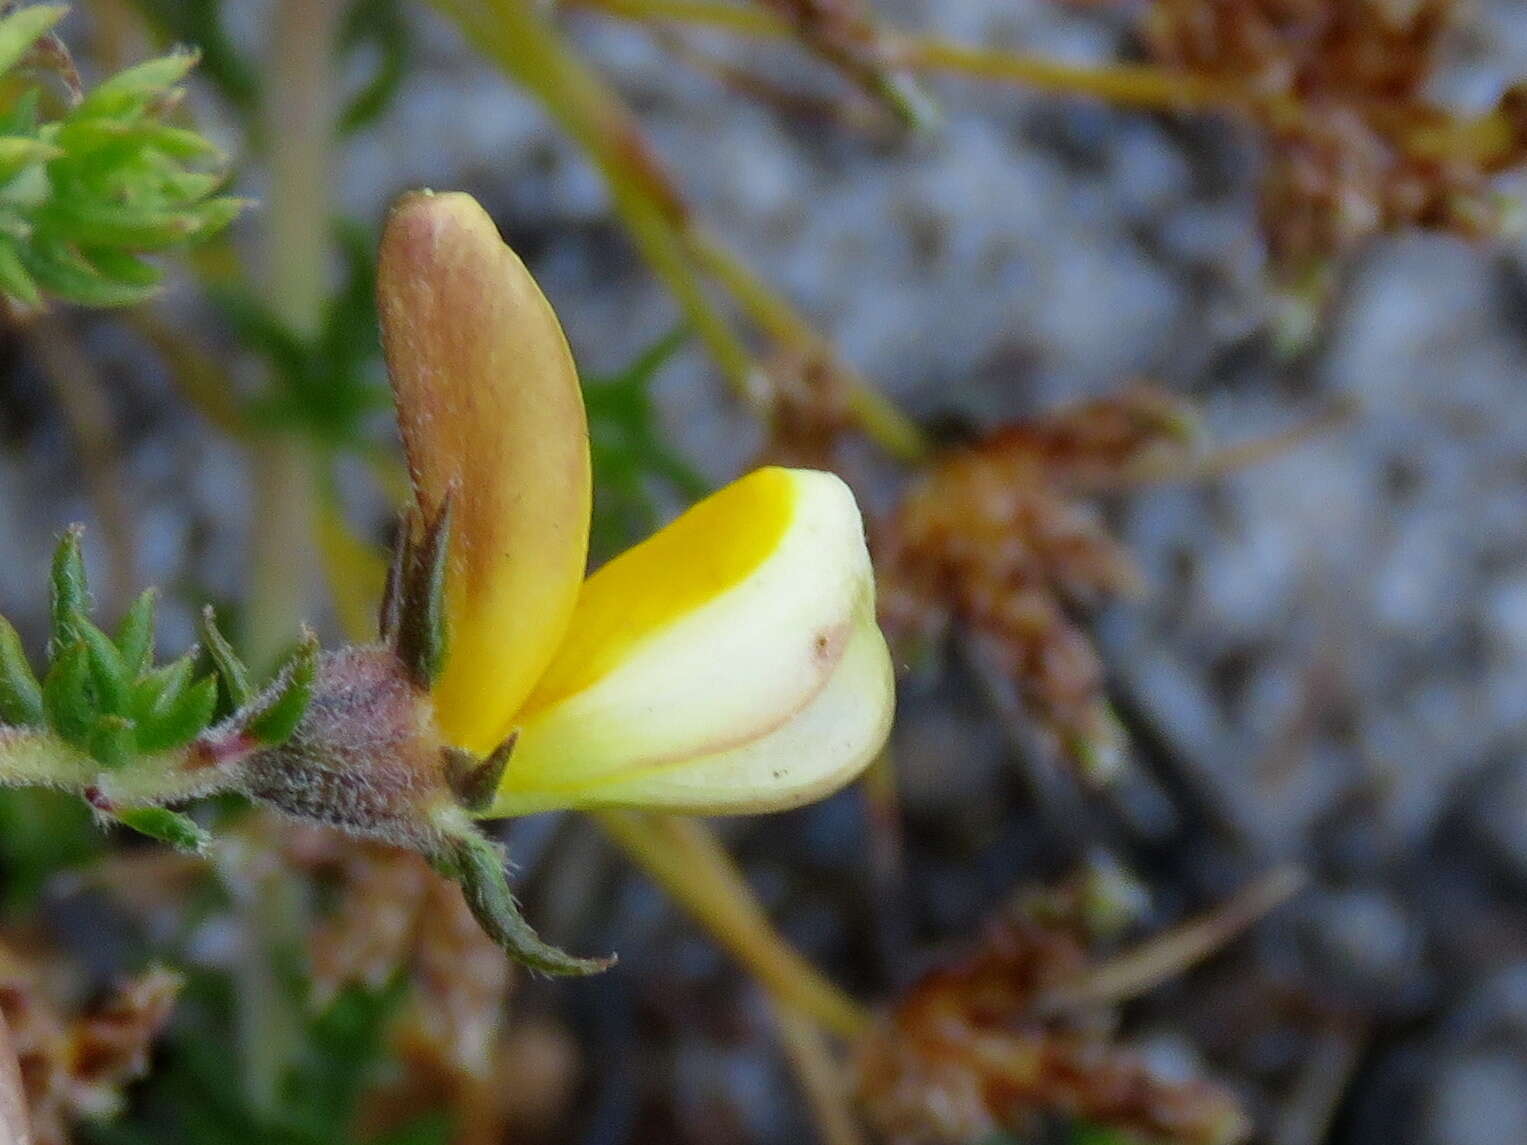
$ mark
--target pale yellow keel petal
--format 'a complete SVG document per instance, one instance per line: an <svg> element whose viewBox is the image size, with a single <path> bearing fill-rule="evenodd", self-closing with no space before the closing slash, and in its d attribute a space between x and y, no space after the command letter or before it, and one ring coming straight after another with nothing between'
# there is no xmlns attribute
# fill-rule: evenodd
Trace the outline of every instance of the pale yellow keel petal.
<svg viewBox="0 0 1527 1145"><path fill-rule="evenodd" d="M540 790L503 790L496 814L518 814L555 808L639 807L700 814L762 813L796 807L819 799L851 781L873 760L885 743L893 717L894 677L889 654L870 607L856 624L838 667L822 690L782 726L736 748L694 758L638 765L584 784Z"/></svg>
<svg viewBox="0 0 1527 1145"><path fill-rule="evenodd" d="M448 581L449 653L442 676L433 689L441 729L452 743L485 754L509 729L511 718L551 660L574 608L586 563L591 490L586 421L574 363L557 319L524 265L501 240L488 214L468 195L420 193L403 198L390 214L380 248L378 299L383 341L416 499L428 514L453 490L453 523Z"/></svg>
<svg viewBox="0 0 1527 1145"><path fill-rule="evenodd" d="M838 673L853 647L855 669L847 675L864 690L866 644L884 650L873 620L873 581L858 510L849 489L831 474L773 468L756 471L699 504L653 538L613 561L587 582L563 646L518 718L520 737L504 779L496 813L536 806L592 805L631 800L601 798L594 789L613 784L630 793L637 776L655 776L693 761L744 751L807 712ZM779 790L819 793L837 763L804 762L814 779L779 767ZM769 805L751 763L718 762L717 776L728 768L754 786L737 798L750 807ZM887 683L863 701L880 720L890 703ZM722 793L705 795L706 807L726 804ZM775 802L790 803L809 796L781 794ZM828 708L811 725L825 732Z"/></svg>

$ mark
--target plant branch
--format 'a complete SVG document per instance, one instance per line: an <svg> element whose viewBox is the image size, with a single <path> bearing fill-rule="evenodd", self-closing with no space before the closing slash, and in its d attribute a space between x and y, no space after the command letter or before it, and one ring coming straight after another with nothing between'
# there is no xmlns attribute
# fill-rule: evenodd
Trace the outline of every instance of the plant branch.
<svg viewBox="0 0 1527 1145"><path fill-rule="evenodd" d="M729 291L749 318L776 341L811 360L822 363L846 385L849 409L866 435L889 454L903 461L915 461L926 455L928 448L920 429L861 374L840 359L833 345L714 235L697 227L690 229L689 244L699 262Z"/></svg>
<svg viewBox="0 0 1527 1145"><path fill-rule="evenodd" d="M512 78L535 94L590 155L607 180L616 210L649 263L679 301L689 323L740 397L761 414L768 415L770 390L760 365L708 296L704 274L714 277L762 330L830 366L849 384L851 410L864 433L894 456L908 458L920 452L916 427L864 379L837 360L827 340L740 260L704 232L642 134L639 123L615 92L567 48L558 32L525 0L433 0L436 6L457 21L472 42Z"/></svg>
<svg viewBox="0 0 1527 1145"><path fill-rule="evenodd" d="M1297 868L1279 867L1258 878L1216 909L1086 970L1078 979L1047 991L1036 1000L1036 1009L1049 1013L1078 1007L1116 1003L1144 993L1221 949L1229 941L1270 912L1285 903L1306 885L1306 875Z"/></svg>
<svg viewBox="0 0 1527 1145"><path fill-rule="evenodd" d="M866 1027L870 1018L863 1008L825 978L775 932L755 895L712 832L701 820L629 811L600 811L591 813L605 831L724 946L748 968L781 1003L835 1034L853 1038Z"/></svg>
<svg viewBox="0 0 1527 1145"><path fill-rule="evenodd" d="M266 287L271 308L292 329L302 335L314 334L320 325L327 286L328 208L336 113L332 57L343 7L334 0L282 0L276 5L266 57L270 185L266 215ZM246 637L251 665L260 672L274 664L290 634L310 610L317 578L311 554L315 457L308 443L284 434L259 443L253 453L255 500L251 541L253 566Z"/></svg>
<svg viewBox="0 0 1527 1145"><path fill-rule="evenodd" d="M776 1000L773 1009L782 1044L814 1116L823 1145L864 1145L865 1137L854 1111L843 1065L834 1058L819 1026L813 1021L782 1001Z"/></svg>

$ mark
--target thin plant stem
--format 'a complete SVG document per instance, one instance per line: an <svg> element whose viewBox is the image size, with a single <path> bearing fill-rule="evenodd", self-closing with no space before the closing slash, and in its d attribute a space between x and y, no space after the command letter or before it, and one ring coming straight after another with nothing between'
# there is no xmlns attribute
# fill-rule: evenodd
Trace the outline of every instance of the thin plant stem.
<svg viewBox="0 0 1527 1145"><path fill-rule="evenodd" d="M861 429L890 455L905 461L917 461L926 455L928 448L920 429L860 374L838 358L830 342L818 332L743 261L713 234L692 227L689 237L691 248L701 263L728 290L748 317L778 342L806 356L827 364L847 385L849 407Z"/></svg>
<svg viewBox="0 0 1527 1145"><path fill-rule="evenodd" d="M56 314L38 314L28 328L28 338L78 447L84 484L101 529L108 558L108 611L112 611L138 583L137 564L131 516L124 495L126 487L120 462L121 451L104 384L96 364L79 346L75 332Z"/></svg>
<svg viewBox="0 0 1527 1145"><path fill-rule="evenodd" d="M333 88L333 51L343 6L335 0L277 0L265 56L266 138L269 142L270 183L266 214L265 284L269 303L282 320L300 334L312 334L320 325L327 283L328 205L337 98ZM291 434L274 434L255 445L251 457L254 498L249 606L245 634L249 662L260 672L273 665L313 603L317 579L312 540L318 463L309 444ZM250 934L237 972L241 982L239 1019L247 1091L256 1109L275 1109L280 1083L299 1033L301 1018L274 978L275 961L286 951L301 948L302 912L286 880L256 870L241 902Z"/></svg>
<svg viewBox="0 0 1527 1145"><path fill-rule="evenodd" d="M1121 107L1153 111L1231 114L1285 130L1297 128L1309 114L1298 98L1282 91L1258 91L1234 80L1155 65L1126 63L1072 64L1036 55L956 42L881 25L881 41L889 63L914 72L951 74L974 80L1011 85L1059 96L1093 98ZM1495 110L1474 118L1455 120L1445 118L1417 125L1394 121L1383 106L1365 109L1379 122L1388 120L1396 141L1411 155L1420 160L1474 162L1485 166L1505 160L1514 153L1517 134L1508 114ZM775 13L712 0L562 0L563 6L589 8L618 18L647 23L667 23L758 39L795 39L795 29Z"/></svg>
<svg viewBox="0 0 1527 1145"><path fill-rule="evenodd" d="M561 7L596 9L610 15L641 22L670 22L695 27L715 29L739 35L761 38L777 38L791 35L790 26L776 13L755 7L716 2L712 0L561 0Z"/></svg>
<svg viewBox="0 0 1527 1145"><path fill-rule="evenodd" d="M694 330L741 396L752 399L758 393L757 369L748 350L706 294L705 286L689 262L680 235L688 210L648 146L633 115L615 93L565 45L556 30L527 2L516 0L434 0L437 6L455 19L478 48L512 78L536 95L563 127L587 151L607 181L615 207L645 257L678 300Z"/></svg>
<svg viewBox="0 0 1527 1145"><path fill-rule="evenodd" d="M777 1000L830 1032L846 1037L856 1036L868 1026L869 1015L860 1005L828 981L774 930L756 897L711 830L700 820L639 812L601 811L592 813L603 829L717 940L754 973Z"/></svg>
<svg viewBox="0 0 1527 1145"><path fill-rule="evenodd" d="M881 25L881 42L889 62L914 72L946 73L981 81L1008 84L1055 95L1094 98L1123 107L1172 112L1256 112L1283 124L1302 114L1297 101L1277 93L1256 93L1240 84L1151 64L1071 64L1040 56L955 42ZM773 14L705 0L563 0L569 5L594 9L632 21L674 23L759 39L794 39L796 33L786 21Z"/></svg>
<svg viewBox="0 0 1527 1145"><path fill-rule="evenodd" d="M864 1145L865 1137L853 1109L842 1063L836 1060L819 1026L786 1004L776 1001L773 1010L782 1045L811 1108L823 1145Z"/></svg>
<svg viewBox="0 0 1527 1145"><path fill-rule="evenodd" d="M273 15L263 88L267 101L266 137L269 142L270 184L266 212L265 285L270 306L290 328L303 336L317 332L327 287L328 207L336 110L332 56L342 6L332 0L280 0ZM310 609L317 580L311 542L317 461L309 444L289 434L276 434L258 443L252 454L254 493L251 582L246 640L250 663L258 672L273 665Z"/></svg>
<svg viewBox="0 0 1527 1145"><path fill-rule="evenodd" d="M1236 936L1298 893L1306 885L1306 875L1298 868L1280 867L1262 875L1214 910L1090 968L1075 980L1047 990L1036 1001L1036 1009L1049 1013L1086 1006L1116 1003L1142 994L1216 952Z"/></svg>
<svg viewBox="0 0 1527 1145"><path fill-rule="evenodd" d="M1011 84L1054 95L1091 97L1122 107L1168 111L1232 111L1267 105L1267 99L1255 98L1243 87L1192 73L1150 65L1112 63L1101 65L1071 64L1037 56L954 43L927 36L902 33L890 38L890 55L912 70L954 73L970 79Z"/></svg>
<svg viewBox="0 0 1527 1145"><path fill-rule="evenodd" d="M436 6L456 20L477 47L500 65L503 71L538 96L566 131L587 150L609 184L614 206L642 253L678 300L691 325L739 396L759 412L767 414L769 387L755 358L708 296L703 271L716 279L759 328L831 365L849 384L849 409L866 435L895 457L910 459L921 453L921 439L915 426L866 380L836 360L829 343L755 273L699 227L675 185L646 142L637 120L614 91L568 49L558 32L525 0L433 0Z"/></svg>
<svg viewBox="0 0 1527 1145"><path fill-rule="evenodd" d="M1042 57L957 43L880 25L886 53L898 65L917 71L953 73L984 81L1013 84L1053 94L1094 97L1125 106L1170 110L1222 110L1248 104L1251 98L1245 89L1179 71L1146 65L1072 65ZM586 7L632 21L675 23L751 38L794 39L797 33L786 20L771 12L707 0L563 0L571 6Z"/></svg>
<svg viewBox="0 0 1527 1145"><path fill-rule="evenodd" d="M1150 461L1121 474L1117 488L1130 489L1165 483L1175 484L1219 479L1272 461L1306 444L1322 434L1340 429L1350 424L1358 412L1356 403L1338 400L1333 402L1326 408L1284 429L1245 441L1232 443L1209 450L1195 457L1158 462Z"/></svg>

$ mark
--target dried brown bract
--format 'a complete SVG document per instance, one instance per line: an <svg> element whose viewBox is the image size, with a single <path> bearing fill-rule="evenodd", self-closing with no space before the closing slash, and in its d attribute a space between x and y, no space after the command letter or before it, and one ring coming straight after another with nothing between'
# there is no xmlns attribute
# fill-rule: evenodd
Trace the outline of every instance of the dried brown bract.
<svg viewBox="0 0 1527 1145"><path fill-rule="evenodd" d="M1153 0L1144 20L1144 37L1154 58L1245 93L1245 109L1257 119L1271 142L1261 206L1274 260L1286 278L1306 277L1368 236L1407 227L1450 231L1474 238L1494 232L1504 221L1503 200L1491 190L1491 177L1527 159L1527 131L1523 131L1520 91L1508 91L1494 110L1478 119L1463 119L1428 101L1427 90L1460 7L1455 0Z"/></svg>
<svg viewBox="0 0 1527 1145"><path fill-rule="evenodd" d="M1088 497L1122 488L1132 478L1184 453L1195 423L1182 403L1150 387L1136 386L1116 396L1087 402L1001 429L973 445L947 453L917 479L876 539L882 616L890 632L903 638L935 639L956 623L975 636L1019 687L1041 728L1097 779L1112 774L1121 758L1120 734L1103 692L1103 667L1076 615L1077 610L1139 590L1141 580L1128 554L1109 532Z"/></svg>
<svg viewBox="0 0 1527 1145"><path fill-rule="evenodd" d="M9 1029L20 1072L35 1145L68 1145L71 1125L81 1118L108 1115L120 1109L124 1086L146 1073L151 1045L168 1022L183 981L169 970L153 968L127 981L92 1009L76 1011L39 966L7 950L0 960L0 1010Z"/></svg>
<svg viewBox="0 0 1527 1145"><path fill-rule="evenodd" d="M854 426L849 384L831 362L823 358L779 349L771 360L768 375L771 382L769 432L759 463L837 469L839 445Z"/></svg>
<svg viewBox="0 0 1527 1145"><path fill-rule="evenodd" d="M1007 1129L1021 1131L1046 1118L1065 1118L1188 1145L1224 1145L1244 1139L1250 1127L1232 1095L1209 1082L1161 1077L1141 1055L1118 1042L1112 1010L1100 1006L1042 1018L1036 1011L1036 999L1081 977L1091 962L1093 939L1084 883L1079 881L1053 892L1022 896L988 926L976 948L929 971L872 1029L857 1049L857 1094L869 1121L891 1145L933 1145L981 1140Z"/></svg>

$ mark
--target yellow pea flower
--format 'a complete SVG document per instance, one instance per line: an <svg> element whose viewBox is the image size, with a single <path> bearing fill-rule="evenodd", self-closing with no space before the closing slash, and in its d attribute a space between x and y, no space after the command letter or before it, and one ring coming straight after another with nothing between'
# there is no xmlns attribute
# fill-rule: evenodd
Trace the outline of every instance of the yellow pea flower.
<svg viewBox="0 0 1527 1145"><path fill-rule="evenodd" d="M511 815L556 808L643 807L706 813L757 812L794 806L825 795L853 778L878 752L888 733L893 707L893 669L875 618L873 579L857 505L845 484L829 473L778 468L757 470L706 499L653 536L584 579L592 502L588 434L576 371L557 318L523 264L501 240L488 214L467 194L408 195L391 212L381 246L378 297L383 337L415 499L425 522L449 512L443 607L448 651L431 687L435 721L448 744L475 756L508 756L484 815Z"/></svg>

